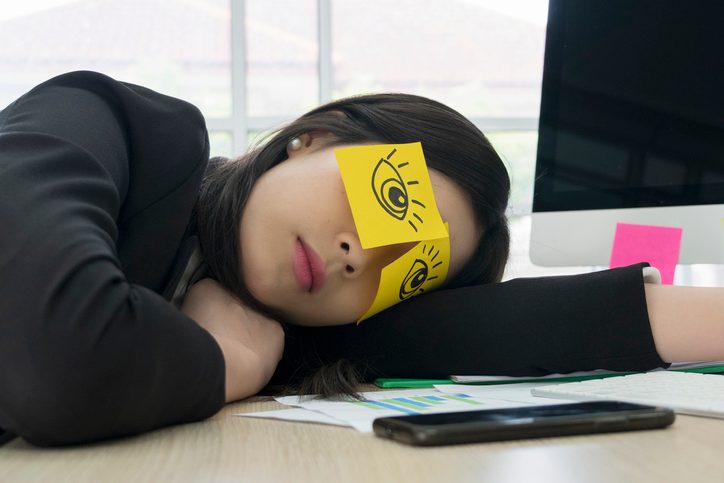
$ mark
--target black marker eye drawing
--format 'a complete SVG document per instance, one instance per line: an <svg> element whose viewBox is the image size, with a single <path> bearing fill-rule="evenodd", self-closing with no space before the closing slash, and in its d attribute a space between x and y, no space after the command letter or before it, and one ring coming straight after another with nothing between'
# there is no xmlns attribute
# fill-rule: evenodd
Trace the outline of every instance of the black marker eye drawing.
<svg viewBox="0 0 724 483"><path fill-rule="evenodd" d="M404 300L414 295L421 294L425 291L423 286L426 282L440 278L436 275L428 278L430 269L427 262L417 257L404 278L399 291L399 299ZM430 257L431 264L438 255L441 252L431 245L428 251L427 246L423 245L422 251L423 255ZM433 269L444 263L440 260L431 267Z"/></svg>
<svg viewBox="0 0 724 483"><path fill-rule="evenodd" d="M426 281L428 273L428 266L424 261L416 258L401 285L399 295L400 300L404 300L415 294L419 290L421 294L425 290L421 288L422 284Z"/></svg>
<svg viewBox="0 0 724 483"><path fill-rule="evenodd" d="M390 162L390 158L397 152L394 148L387 157L380 160L374 169L371 182L372 186L372 190L380 206L391 216L401 221L405 220L408 214L410 203L420 206L424 209L425 205L418 200L409 197L407 186L412 186L420 184L418 180L412 180L405 183L398 169L402 169L410 164L406 162L401 163L396 166ZM423 219L416 213L412 211L412 215L418 223L423 224ZM410 218L407 221L414 231L418 231L417 225Z"/></svg>

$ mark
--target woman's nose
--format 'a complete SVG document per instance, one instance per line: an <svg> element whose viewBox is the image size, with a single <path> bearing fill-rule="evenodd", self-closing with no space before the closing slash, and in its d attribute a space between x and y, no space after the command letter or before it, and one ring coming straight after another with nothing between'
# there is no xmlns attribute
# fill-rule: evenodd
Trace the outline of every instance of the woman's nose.
<svg viewBox="0 0 724 483"><path fill-rule="evenodd" d="M343 265L342 273L345 278L354 278L358 277L365 272L370 264L372 255L371 250L364 250L361 246L358 236L354 233L343 233L338 236L336 242Z"/></svg>
<svg viewBox="0 0 724 483"><path fill-rule="evenodd" d="M410 247L399 245L392 245L363 249L356 233L345 233L339 235L336 241L344 265L342 273L344 277L350 279L358 277L370 270L380 270L403 254Z"/></svg>

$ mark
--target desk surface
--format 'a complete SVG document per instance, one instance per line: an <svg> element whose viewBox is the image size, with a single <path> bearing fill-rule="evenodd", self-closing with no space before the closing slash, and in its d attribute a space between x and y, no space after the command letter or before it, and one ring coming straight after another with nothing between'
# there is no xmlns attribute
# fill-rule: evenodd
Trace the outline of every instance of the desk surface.
<svg viewBox="0 0 724 483"><path fill-rule="evenodd" d="M553 481L557 483L590 481L682 482L724 480L724 420L679 415L669 429L426 448L413 448L362 433L350 428L263 419L235 417L233 413L280 409L285 407L269 397L255 397L239 403L228 405L219 413L206 421L167 428L138 436L78 447L45 449L34 447L21 440L16 440L0 448L0 482L61 481L83 482L114 481L154 482L163 481L209 481L356 482L487 481L496 482Z"/></svg>

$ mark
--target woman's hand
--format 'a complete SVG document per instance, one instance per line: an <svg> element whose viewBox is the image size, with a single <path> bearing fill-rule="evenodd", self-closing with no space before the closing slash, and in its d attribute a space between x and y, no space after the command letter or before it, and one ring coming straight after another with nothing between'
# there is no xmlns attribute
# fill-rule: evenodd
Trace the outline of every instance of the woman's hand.
<svg viewBox="0 0 724 483"><path fill-rule="evenodd" d="M280 323L260 314L246 306L214 280L206 278L194 284L187 293L180 310L194 320L214 337L223 352L226 365L226 402L241 399L255 394L269 382L283 353L284 343L284 333Z"/></svg>

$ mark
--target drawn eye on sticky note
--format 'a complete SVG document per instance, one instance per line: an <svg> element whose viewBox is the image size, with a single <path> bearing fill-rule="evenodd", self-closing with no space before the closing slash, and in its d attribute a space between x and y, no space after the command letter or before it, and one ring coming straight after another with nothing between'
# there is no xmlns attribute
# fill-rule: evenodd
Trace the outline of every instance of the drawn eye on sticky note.
<svg viewBox="0 0 724 483"><path fill-rule="evenodd" d="M448 272L450 260L450 247L449 238L446 233L446 237L421 242L399 258L382 269L379 286L374 300L368 310L359 318L358 323L387 308L415 296L434 289L444 282Z"/></svg>
<svg viewBox="0 0 724 483"><path fill-rule="evenodd" d="M421 144L417 143L359 146L335 149L335 154L362 247L366 249L386 245L442 238L446 236L444 225L436 204L430 179Z"/></svg>

